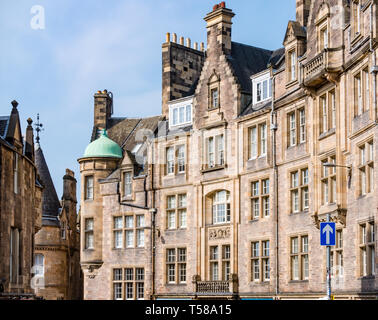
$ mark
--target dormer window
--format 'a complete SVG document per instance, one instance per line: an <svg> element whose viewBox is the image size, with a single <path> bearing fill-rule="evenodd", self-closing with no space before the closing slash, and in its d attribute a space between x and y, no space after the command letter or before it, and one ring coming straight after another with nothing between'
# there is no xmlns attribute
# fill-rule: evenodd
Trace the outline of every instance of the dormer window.
<svg viewBox="0 0 378 320"><path fill-rule="evenodd" d="M131 197L132 195L132 172L129 171L124 173L124 196L127 197Z"/></svg>
<svg viewBox="0 0 378 320"><path fill-rule="evenodd" d="M185 125L190 125L192 122L192 98L191 100L179 102L175 104L173 104L169 107L170 111L169 112L169 124L170 128L173 127L177 127Z"/></svg>
<svg viewBox="0 0 378 320"><path fill-rule="evenodd" d="M257 104L266 100L270 99L272 95L272 81L269 73L268 73L252 80L253 90L253 104Z"/></svg>

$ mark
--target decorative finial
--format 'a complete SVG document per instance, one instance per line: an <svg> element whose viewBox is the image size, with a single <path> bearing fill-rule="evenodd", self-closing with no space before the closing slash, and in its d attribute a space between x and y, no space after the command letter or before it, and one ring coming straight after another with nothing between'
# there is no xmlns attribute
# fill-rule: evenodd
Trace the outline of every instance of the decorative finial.
<svg viewBox="0 0 378 320"><path fill-rule="evenodd" d="M14 99L11 103L13 107L13 108L17 108L18 104L19 103L15 100Z"/></svg>
<svg viewBox="0 0 378 320"><path fill-rule="evenodd" d="M44 131L43 126L43 124L39 122L39 114L37 114L37 123L33 126L35 126L35 129L37 133L36 140L36 141L38 145L40 140L39 133L42 131Z"/></svg>
<svg viewBox="0 0 378 320"><path fill-rule="evenodd" d="M33 122L33 120L29 117L27 120L28 125L31 126Z"/></svg>

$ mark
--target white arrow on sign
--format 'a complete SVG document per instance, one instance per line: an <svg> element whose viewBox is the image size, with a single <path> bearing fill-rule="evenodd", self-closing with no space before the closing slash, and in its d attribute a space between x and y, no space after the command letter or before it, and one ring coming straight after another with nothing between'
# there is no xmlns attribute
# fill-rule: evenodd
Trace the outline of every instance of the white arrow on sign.
<svg viewBox="0 0 378 320"><path fill-rule="evenodd" d="M329 224L328 224L324 227L323 232L324 233L326 233L326 244L329 244L330 242L330 233L334 233L333 232L332 226L331 228Z"/></svg>

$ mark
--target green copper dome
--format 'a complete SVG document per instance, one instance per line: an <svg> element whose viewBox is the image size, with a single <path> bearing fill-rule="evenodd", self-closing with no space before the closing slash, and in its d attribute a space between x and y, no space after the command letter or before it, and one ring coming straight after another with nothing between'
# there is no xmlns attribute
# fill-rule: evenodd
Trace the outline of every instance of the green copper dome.
<svg viewBox="0 0 378 320"><path fill-rule="evenodd" d="M123 153L121 147L115 142L109 138L105 130L104 130L99 138L88 145L86 149L83 158L95 158L99 157L108 158L123 158Z"/></svg>

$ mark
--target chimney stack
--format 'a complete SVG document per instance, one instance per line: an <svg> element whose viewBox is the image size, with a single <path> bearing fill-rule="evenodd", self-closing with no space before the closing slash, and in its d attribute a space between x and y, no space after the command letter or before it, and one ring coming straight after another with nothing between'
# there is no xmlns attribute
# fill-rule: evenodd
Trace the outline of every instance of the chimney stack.
<svg viewBox="0 0 378 320"><path fill-rule="evenodd" d="M206 15L204 19L207 23L208 39L207 47L210 52L214 50L217 51L222 51L226 54L231 54L231 43L232 19L235 15L231 10L226 8L226 2L222 2L213 7L213 11Z"/></svg>
<svg viewBox="0 0 378 320"><path fill-rule="evenodd" d="M107 129L108 121L113 113L113 98L111 94L106 90L101 91L99 90L94 96L94 125L97 129L104 130L102 129Z"/></svg>
<svg viewBox="0 0 378 320"><path fill-rule="evenodd" d="M310 11L311 4L311 0L296 0L296 19L303 27L307 27L308 20Z"/></svg>
<svg viewBox="0 0 378 320"><path fill-rule="evenodd" d="M28 118L27 121L28 125L26 129L25 148L25 156L29 158L30 160L34 162L34 137L32 124L33 122L31 118Z"/></svg>

